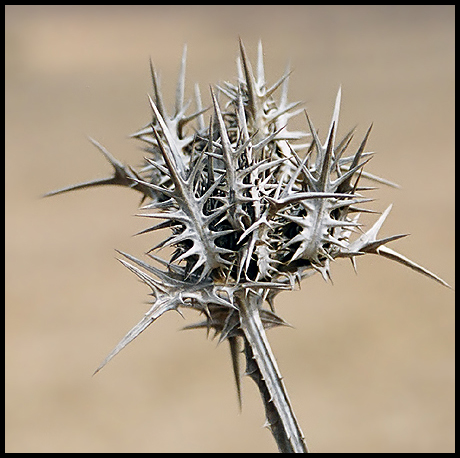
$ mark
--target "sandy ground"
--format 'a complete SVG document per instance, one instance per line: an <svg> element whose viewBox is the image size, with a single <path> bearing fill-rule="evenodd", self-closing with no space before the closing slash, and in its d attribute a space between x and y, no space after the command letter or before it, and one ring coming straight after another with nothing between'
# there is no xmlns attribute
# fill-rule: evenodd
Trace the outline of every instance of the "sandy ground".
<svg viewBox="0 0 460 458"><path fill-rule="evenodd" d="M374 207L380 211L395 202L382 234L412 233L391 246L454 284L454 7L341 7L279 6L25 7L6 6L6 243L6 452L275 452L277 448L266 428L260 398L250 378L243 379L244 410L239 414L227 347L206 339L203 331L179 331L186 322L177 314L166 315L95 377L90 376L102 359L146 310L147 290L115 260L115 248L140 256L156 241L131 235L146 226L143 219L134 217L139 196L118 188L82 191L48 199L39 199L46 191L107 174L111 169L85 136L95 137L122 161L139 164L143 151L128 135L151 120L146 94L151 90L148 66L149 55L161 73L165 96L172 108L175 81L183 43L188 42L188 97L197 81L206 95L209 84L234 78L239 35L244 40L249 56L254 59L259 38L263 41L268 82L280 78L289 59L294 70L290 85L290 100L302 100L321 133L327 128L337 88L343 85L341 133L356 125L359 138L374 121L369 149L378 153L366 169L400 183L403 189L380 188ZM454 452L454 292L387 260L370 256L358 260L358 277L345 260L333 266L333 287L317 276L305 281L300 291L280 295L277 310L295 329L274 329L269 335L297 416L312 452Z"/></svg>

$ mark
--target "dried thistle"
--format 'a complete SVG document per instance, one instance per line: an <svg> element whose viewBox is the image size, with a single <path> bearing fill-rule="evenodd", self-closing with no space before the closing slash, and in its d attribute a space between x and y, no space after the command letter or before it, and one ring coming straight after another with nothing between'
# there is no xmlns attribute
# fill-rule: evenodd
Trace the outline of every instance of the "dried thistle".
<svg viewBox="0 0 460 458"><path fill-rule="evenodd" d="M380 238L378 234L391 209L387 208L368 231L363 231L358 221L361 213L373 211L359 206L372 200L360 194L370 188L359 184L364 179L393 186L397 185L362 170L372 155L365 150L371 127L354 154L346 155L355 132L350 132L337 142L336 137L341 97L339 88L329 129L324 142L320 139L309 117L305 111L309 132L289 131L286 126L289 118L302 112L299 102L289 103L287 98L289 69L270 87L265 80L262 46L259 42L257 65L255 75L241 41L237 81L211 88L212 113L207 124L199 89L195 87L195 112L187 114L190 103L184 103L186 47L183 54L173 115L168 114L162 96L157 75L152 65L153 99L149 97L153 115L152 122L131 136L143 141L147 155L144 166L138 170L120 163L99 143L92 141L114 168L113 176L105 179L86 182L48 193L53 195L72 190L103 185L122 185L141 192L143 216L161 221L141 232L146 233L165 228L170 228L170 236L147 251L149 263L122 252L120 262L150 287L154 298L150 309L103 361L96 372L165 312L185 308L198 310L205 320L187 327L213 329L221 341L229 341L238 395L241 403L238 354L242 342L247 362L246 372L258 385L265 406L267 422L281 452L308 452L265 333L266 329L287 323L274 312L274 297L282 291L291 290L305 278L319 272L327 282L330 277L330 262L338 258L349 258L355 267L355 257L370 253L396 261L447 286L439 277L385 245L407 234ZM175 248L168 261L152 253L166 247Z"/></svg>

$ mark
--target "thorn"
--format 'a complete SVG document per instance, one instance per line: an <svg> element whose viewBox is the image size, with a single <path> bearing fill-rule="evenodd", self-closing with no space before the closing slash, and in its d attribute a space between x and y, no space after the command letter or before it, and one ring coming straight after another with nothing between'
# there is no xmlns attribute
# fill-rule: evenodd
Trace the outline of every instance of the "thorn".
<svg viewBox="0 0 460 458"><path fill-rule="evenodd" d="M237 393L239 412L242 413L242 404L241 381L241 372L240 367L239 354L243 351L239 343L238 337L228 337L230 348L232 363L232 365L235 381Z"/></svg>
<svg viewBox="0 0 460 458"><path fill-rule="evenodd" d="M356 261L354 256L352 256L348 259L350 259L353 269L356 275L358 274L357 269Z"/></svg>
<svg viewBox="0 0 460 458"><path fill-rule="evenodd" d="M187 56L187 46L185 43L184 45L182 57L178 80L176 90L175 116L177 116L183 109L184 105L185 81L186 60Z"/></svg>

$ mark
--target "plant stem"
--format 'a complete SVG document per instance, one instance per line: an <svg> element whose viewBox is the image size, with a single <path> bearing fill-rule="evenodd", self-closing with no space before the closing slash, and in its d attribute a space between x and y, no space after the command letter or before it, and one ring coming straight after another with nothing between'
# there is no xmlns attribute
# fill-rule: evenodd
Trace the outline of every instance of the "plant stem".
<svg viewBox="0 0 460 458"><path fill-rule="evenodd" d="M303 435L295 416L274 356L271 350L259 313L261 301L261 297L249 291L243 297L239 297L240 322L244 335L244 343L247 366L247 373L254 381L258 387L265 407L267 425L272 433L281 453L307 453L308 451Z"/></svg>

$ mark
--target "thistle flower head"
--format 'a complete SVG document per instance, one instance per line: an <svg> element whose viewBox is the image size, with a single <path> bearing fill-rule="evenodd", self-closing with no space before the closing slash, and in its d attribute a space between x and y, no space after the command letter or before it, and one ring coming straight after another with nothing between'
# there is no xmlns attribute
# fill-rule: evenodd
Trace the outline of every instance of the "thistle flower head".
<svg viewBox="0 0 460 458"><path fill-rule="evenodd" d="M445 285L439 277L387 247L388 243L404 236L380 237L379 232L390 211L389 206L367 232L359 223L360 213L372 211L360 205L372 200L364 196L366 181L393 184L364 170L372 154L365 151L371 128L352 150L353 130L340 139L337 135L342 90L337 95L326 137L320 138L309 115L300 108L300 102L288 102L289 68L272 86L267 83L264 72L262 47L260 43L255 72L241 42L236 81L223 83L210 89L212 105L204 110L199 88L195 87L195 110L189 110L190 103L184 103L186 48L183 53L173 113L168 112L162 96L158 78L152 65L153 96L148 98L153 113L151 122L132 136L144 143L146 154L144 166L138 169L122 165L96 142L92 141L114 168L113 176L56 191L51 194L79 188L110 184L122 185L140 192L142 196L141 216L156 221L142 232L147 234L168 227L169 236L148 250L146 261L121 252L121 263L148 285L153 297L151 308L106 358L98 370L165 312L185 308L195 309L204 315L204 321L188 327L215 329L221 340L241 335L244 321L241 316L241 302L250 295L254 299L264 328L286 324L274 311L274 298L279 292L292 289L305 278L318 272L328 281L330 277L330 262L338 258L348 258L354 263L356 257L371 253L396 261ZM291 131L286 124L295 115L305 116L306 131ZM168 260L154 253L166 247L174 248Z"/></svg>

